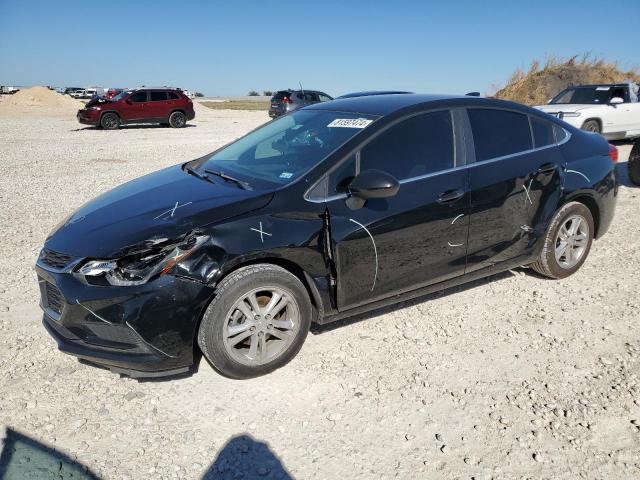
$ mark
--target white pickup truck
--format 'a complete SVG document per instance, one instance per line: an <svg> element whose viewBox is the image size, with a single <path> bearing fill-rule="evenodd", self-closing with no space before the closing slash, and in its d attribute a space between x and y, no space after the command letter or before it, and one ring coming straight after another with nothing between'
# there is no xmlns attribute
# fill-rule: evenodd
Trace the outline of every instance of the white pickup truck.
<svg viewBox="0 0 640 480"><path fill-rule="evenodd" d="M609 140L619 140L640 137L640 103L638 99L638 85L634 83L622 84L585 85L569 87L561 92L546 105L536 106L535 108L562 119L568 123L584 130L599 133Z"/></svg>

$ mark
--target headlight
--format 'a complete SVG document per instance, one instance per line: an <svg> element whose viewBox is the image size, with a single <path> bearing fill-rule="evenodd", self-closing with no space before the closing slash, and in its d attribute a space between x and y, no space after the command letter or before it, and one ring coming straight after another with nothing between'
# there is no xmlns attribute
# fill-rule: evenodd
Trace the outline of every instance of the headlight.
<svg viewBox="0 0 640 480"><path fill-rule="evenodd" d="M153 278L170 272L176 264L183 260L193 253L211 237L204 235L190 235L178 244L173 244L162 247L151 248L141 252L128 255L116 260L90 260L86 262L77 270L78 274L87 277L101 277L112 286L131 286L144 284Z"/></svg>
<svg viewBox="0 0 640 480"><path fill-rule="evenodd" d="M561 112L561 118L568 117L577 117L581 116L581 112Z"/></svg>
<svg viewBox="0 0 640 480"><path fill-rule="evenodd" d="M93 110L100 111L101 109L101 107L97 106L89 106L91 107L86 107L88 111L89 110Z"/></svg>

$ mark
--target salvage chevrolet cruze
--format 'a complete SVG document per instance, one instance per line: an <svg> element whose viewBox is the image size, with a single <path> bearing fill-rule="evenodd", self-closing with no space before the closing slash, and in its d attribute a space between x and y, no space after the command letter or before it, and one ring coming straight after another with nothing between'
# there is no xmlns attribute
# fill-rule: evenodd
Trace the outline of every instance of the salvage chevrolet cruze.
<svg viewBox="0 0 640 480"><path fill-rule="evenodd" d="M473 97L451 97L404 94L365 96L317 104L270 122L210 155L136 179L104 194L80 208L51 232L36 263L45 326L62 351L133 377L169 375L189 371L201 352L220 373L233 378L247 378L265 374L289 362L300 349L312 322L321 324L525 264L544 276L560 279L576 272L586 260L594 238L604 235L613 218L617 189L614 166L618 153L601 136L583 131L536 110L513 103Z"/></svg>

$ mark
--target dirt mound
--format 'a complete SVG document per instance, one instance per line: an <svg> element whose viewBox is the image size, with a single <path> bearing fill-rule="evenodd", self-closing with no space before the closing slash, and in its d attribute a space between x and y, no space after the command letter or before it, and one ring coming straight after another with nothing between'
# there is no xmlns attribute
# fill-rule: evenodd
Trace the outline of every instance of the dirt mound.
<svg viewBox="0 0 640 480"><path fill-rule="evenodd" d="M564 61L552 58L548 59L543 67L539 61L534 61L526 73L520 69L516 70L507 82L505 87L497 91L494 95L497 98L513 101L529 105L537 105L546 104L550 99L569 86L584 84L640 82L640 73L636 70L624 71L614 62L607 62L601 59L594 59L584 56L580 59L576 56Z"/></svg>
<svg viewBox="0 0 640 480"><path fill-rule="evenodd" d="M81 101L77 100L44 87L31 87L20 91L10 96L5 96L0 103L0 110L7 111L15 110L18 111L30 111L35 110L39 111L44 109L52 113L56 112L65 113L74 112L85 105Z"/></svg>

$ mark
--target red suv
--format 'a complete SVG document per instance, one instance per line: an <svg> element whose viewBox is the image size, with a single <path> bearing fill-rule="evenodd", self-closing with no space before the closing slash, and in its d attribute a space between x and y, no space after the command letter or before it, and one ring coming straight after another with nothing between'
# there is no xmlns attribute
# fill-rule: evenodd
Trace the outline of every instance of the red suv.
<svg viewBox="0 0 640 480"><path fill-rule="evenodd" d="M195 115L192 101L179 90L163 88L144 88L133 90L126 90L110 99L99 97L88 102L86 106L77 112L77 118L80 123L101 127L108 130L115 129L124 124L141 123L158 123L176 128L184 127L187 121L194 119Z"/></svg>

